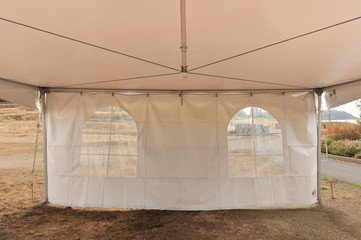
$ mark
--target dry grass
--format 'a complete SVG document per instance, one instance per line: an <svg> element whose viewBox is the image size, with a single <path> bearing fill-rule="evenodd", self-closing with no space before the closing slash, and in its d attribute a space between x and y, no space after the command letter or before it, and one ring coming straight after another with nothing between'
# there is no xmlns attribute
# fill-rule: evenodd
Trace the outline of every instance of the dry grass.
<svg viewBox="0 0 361 240"><path fill-rule="evenodd" d="M39 113L35 111L19 105L15 104L0 104L0 122L15 121L37 121L39 116Z"/></svg>
<svg viewBox="0 0 361 240"><path fill-rule="evenodd" d="M39 113L35 111L29 109L15 104L0 104L0 136L1 134L0 143L0 154L6 154L13 153L34 151L35 140L36 136L38 120ZM42 148L42 142L41 135L42 130L40 126L40 128L39 150Z"/></svg>

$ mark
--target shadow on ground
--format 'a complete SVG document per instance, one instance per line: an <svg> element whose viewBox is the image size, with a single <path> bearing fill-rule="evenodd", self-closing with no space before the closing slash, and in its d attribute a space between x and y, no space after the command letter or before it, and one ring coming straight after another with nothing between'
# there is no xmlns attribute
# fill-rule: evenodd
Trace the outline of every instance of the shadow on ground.
<svg viewBox="0 0 361 240"><path fill-rule="evenodd" d="M311 208L295 209L236 210L202 211L171 211L149 210L130 210L126 211L97 209L87 209L64 207L59 207L47 204L39 204L19 214L15 213L4 216L1 222L14 230L3 235L6 239L16 239L22 236L29 239L45 238L50 239L242 239L357 239L361 236L359 230L360 226L356 223L350 224L338 211L322 206L316 206Z"/></svg>

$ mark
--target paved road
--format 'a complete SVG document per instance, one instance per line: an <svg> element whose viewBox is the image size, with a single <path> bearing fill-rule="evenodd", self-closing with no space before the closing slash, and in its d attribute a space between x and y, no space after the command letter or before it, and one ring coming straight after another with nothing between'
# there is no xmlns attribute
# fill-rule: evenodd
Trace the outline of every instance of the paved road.
<svg viewBox="0 0 361 240"><path fill-rule="evenodd" d="M329 176L333 177L337 179L344 180L353 183L357 184L361 184L361 165L352 163L344 162L336 160L328 159L328 165L327 163L327 159L323 158L322 157L321 166L321 174L324 176Z"/></svg>

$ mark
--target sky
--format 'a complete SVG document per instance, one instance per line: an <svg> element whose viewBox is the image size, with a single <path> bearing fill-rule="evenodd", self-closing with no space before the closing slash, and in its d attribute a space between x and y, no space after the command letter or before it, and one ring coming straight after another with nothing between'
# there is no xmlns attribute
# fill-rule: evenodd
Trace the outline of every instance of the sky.
<svg viewBox="0 0 361 240"><path fill-rule="evenodd" d="M335 108L333 109L337 110L344 111L349 113L356 117L359 117L360 113L359 109L356 106L356 101L354 101L349 103L348 103Z"/></svg>

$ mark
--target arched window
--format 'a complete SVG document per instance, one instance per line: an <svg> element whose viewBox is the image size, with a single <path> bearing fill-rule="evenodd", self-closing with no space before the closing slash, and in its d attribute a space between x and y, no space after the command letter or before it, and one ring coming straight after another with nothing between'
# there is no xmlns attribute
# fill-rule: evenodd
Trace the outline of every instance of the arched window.
<svg viewBox="0 0 361 240"><path fill-rule="evenodd" d="M284 174L284 163L282 137L280 125L278 121L268 112L258 107L247 107L236 113L232 118L228 126L227 133L228 155L228 177L272 176Z"/></svg>
<svg viewBox="0 0 361 240"><path fill-rule="evenodd" d="M100 176L123 177L133 178L137 176L137 129L136 124L132 117L125 111L121 108L113 106L109 106L98 110L92 114L90 118L85 123L82 136L80 159L80 174L87 176Z"/></svg>

